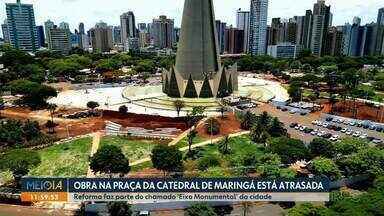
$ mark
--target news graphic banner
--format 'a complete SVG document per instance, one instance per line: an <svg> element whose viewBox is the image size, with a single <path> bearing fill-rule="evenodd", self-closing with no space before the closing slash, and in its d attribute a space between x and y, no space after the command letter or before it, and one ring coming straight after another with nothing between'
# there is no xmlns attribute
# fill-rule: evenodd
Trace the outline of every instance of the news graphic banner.
<svg viewBox="0 0 384 216"><path fill-rule="evenodd" d="M235 202L244 201L329 201L329 180L324 178L287 180L279 179L233 178L199 178L189 179L185 178L177 179L151 179L107 178L23 178L21 198L23 202L36 202L43 201L66 202L105 201L126 201L134 203L163 202L188 201L207 202L231 201Z"/></svg>

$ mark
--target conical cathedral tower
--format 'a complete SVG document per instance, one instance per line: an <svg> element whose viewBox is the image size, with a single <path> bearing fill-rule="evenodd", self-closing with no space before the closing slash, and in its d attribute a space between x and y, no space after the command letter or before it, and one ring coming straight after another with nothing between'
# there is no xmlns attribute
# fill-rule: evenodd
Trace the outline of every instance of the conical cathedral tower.
<svg viewBox="0 0 384 216"><path fill-rule="evenodd" d="M203 98L212 97L224 97L233 93L233 91L237 91L237 70L236 65L226 68L222 67L219 55L217 35L213 5L212 0L185 0L181 30L176 59L176 65L170 69L163 72L163 91L171 97L185 97L192 98L199 97ZM228 86L232 86L231 90ZM174 92L177 88L178 92Z"/></svg>

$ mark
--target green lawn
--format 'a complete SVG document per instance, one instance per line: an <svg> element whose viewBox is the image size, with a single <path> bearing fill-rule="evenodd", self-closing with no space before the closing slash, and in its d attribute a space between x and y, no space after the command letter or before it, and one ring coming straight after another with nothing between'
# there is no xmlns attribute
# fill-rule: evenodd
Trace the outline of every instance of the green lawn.
<svg viewBox="0 0 384 216"><path fill-rule="evenodd" d="M128 157L130 161L134 161L142 159L147 157L150 156L152 150L156 145L160 144L164 144L168 142L168 141L146 140L136 140L124 137L114 136L106 136L108 137L103 137L101 141L101 145L113 145L121 148L126 157Z"/></svg>
<svg viewBox="0 0 384 216"><path fill-rule="evenodd" d="M185 137L181 140L175 145L178 149L188 146L188 141L187 139L189 138ZM194 140L193 139L193 144L197 144L205 141L208 140L208 139L200 137L198 134Z"/></svg>
<svg viewBox="0 0 384 216"><path fill-rule="evenodd" d="M70 142L62 144L49 147L38 151L40 154L42 162L39 166L30 171L29 175L34 176L42 176L65 177L79 177L86 176L88 167L88 160L92 143L92 138L83 138Z"/></svg>

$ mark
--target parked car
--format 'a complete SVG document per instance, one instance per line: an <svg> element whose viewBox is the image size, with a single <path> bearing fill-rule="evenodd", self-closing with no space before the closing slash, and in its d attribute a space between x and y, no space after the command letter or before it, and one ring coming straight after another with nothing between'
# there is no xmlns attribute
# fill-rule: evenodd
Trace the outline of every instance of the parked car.
<svg viewBox="0 0 384 216"><path fill-rule="evenodd" d="M290 126L290 128L294 128L299 124L297 123L291 123Z"/></svg>
<svg viewBox="0 0 384 216"><path fill-rule="evenodd" d="M345 133L349 130L347 128L343 128L340 132Z"/></svg>
<svg viewBox="0 0 384 216"><path fill-rule="evenodd" d="M358 137L361 136L361 132L357 131L354 133L353 134L354 137Z"/></svg>
<svg viewBox="0 0 384 216"><path fill-rule="evenodd" d="M346 132L347 135L352 135L353 133L354 132L350 129L349 128Z"/></svg>
<svg viewBox="0 0 384 216"><path fill-rule="evenodd" d="M330 122L334 119L331 117L327 117L326 120L328 122Z"/></svg>
<svg viewBox="0 0 384 216"><path fill-rule="evenodd" d="M322 137L328 139L330 139L332 136L333 135L329 133L325 133Z"/></svg>

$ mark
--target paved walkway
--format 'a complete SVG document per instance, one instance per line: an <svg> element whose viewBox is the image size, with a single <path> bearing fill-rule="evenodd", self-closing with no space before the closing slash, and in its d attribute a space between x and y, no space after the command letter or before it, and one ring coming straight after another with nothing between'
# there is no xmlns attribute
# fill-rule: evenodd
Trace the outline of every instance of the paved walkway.
<svg viewBox="0 0 384 216"><path fill-rule="evenodd" d="M92 157L97 151L99 147L102 134L100 133L102 132L97 132L93 134L93 138L91 150L90 157ZM95 175L92 170L91 170L89 166L88 168L87 175L88 178L92 178L96 176Z"/></svg>
<svg viewBox="0 0 384 216"><path fill-rule="evenodd" d="M210 140L205 141L200 143L195 144L191 146L192 149L205 146L208 145L212 143L216 143L223 139L224 137L224 136L213 139L212 141ZM130 166L133 166L141 164L147 162L151 161L151 159L152 158L148 157L130 163ZM232 134L229 135L230 138L236 137L248 134L251 132L247 131L243 131L241 132L240 132ZM189 148L189 146L188 146L178 149L181 151L187 151Z"/></svg>

